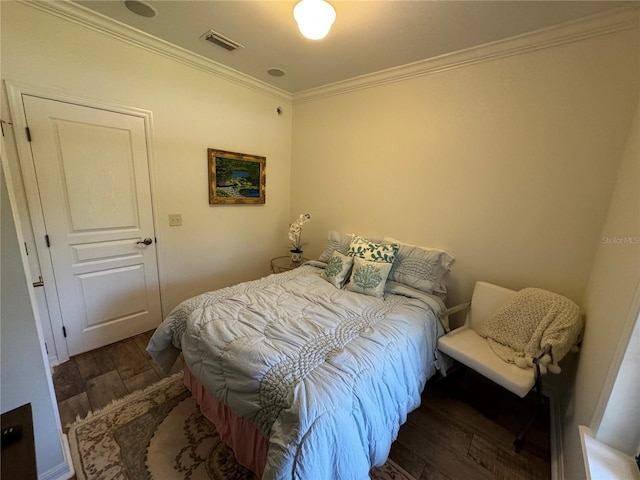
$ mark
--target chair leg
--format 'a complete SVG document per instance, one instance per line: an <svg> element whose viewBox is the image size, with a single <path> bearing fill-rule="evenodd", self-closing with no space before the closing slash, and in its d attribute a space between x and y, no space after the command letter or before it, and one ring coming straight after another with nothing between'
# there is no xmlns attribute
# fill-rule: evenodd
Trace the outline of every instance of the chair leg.
<svg viewBox="0 0 640 480"><path fill-rule="evenodd" d="M537 395L537 402L534 413L516 438L513 443L513 451L518 452L522 446L525 437L535 422L537 418L542 411L544 406L544 400L539 363L538 358L534 359L536 373L535 384Z"/></svg>

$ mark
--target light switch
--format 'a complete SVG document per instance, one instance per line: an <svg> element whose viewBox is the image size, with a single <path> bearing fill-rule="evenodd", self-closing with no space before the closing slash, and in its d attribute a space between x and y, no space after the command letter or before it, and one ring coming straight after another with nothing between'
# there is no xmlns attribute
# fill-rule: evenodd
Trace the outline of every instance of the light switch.
<svg viewBox="0 0 640 480"><path fill-rule="evenodd" d="M181 214L169 214L169 226L181 226L182 224L182 218Z"/></svg>

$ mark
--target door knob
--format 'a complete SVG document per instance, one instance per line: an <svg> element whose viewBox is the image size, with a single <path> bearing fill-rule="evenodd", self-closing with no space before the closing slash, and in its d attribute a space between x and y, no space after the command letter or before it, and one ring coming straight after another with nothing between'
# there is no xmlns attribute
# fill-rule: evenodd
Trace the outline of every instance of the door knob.
<svg viewBox="0 0 640 480"><path fill-rule="evenodd" d="M149 245L153 242L151 238L144 238L146 239L136 242L136 244L142 244Z"/></svg>

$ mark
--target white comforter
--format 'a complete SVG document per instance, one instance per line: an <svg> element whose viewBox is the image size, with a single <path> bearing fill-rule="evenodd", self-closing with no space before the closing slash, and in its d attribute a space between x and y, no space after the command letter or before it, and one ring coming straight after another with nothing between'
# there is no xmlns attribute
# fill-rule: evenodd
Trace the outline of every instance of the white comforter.
<svg viewBox="0 0 640 480"><path fill-rule="evenodd" d="M189 369L207 389L231 408L235 414L250 419L270 441L264 479L367 479L370 468L384 463L395 438L408 413L420 405L420 396L426 381L435 372L436 338L443 333L437 317L443 303L437 298L389 281L384 300L338 289L321 278L320 263L197 296L177 306L153 335L147 350L167 370L181 349Z"/></svg>

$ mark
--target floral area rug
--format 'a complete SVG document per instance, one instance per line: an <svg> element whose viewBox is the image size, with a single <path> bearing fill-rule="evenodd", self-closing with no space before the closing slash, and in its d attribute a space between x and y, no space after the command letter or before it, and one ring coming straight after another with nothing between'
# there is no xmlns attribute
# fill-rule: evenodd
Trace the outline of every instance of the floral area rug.
<svg viewBox="0 0 640 480"><path fill-rule="evenodd" d="M88 415L85 419L77 421L69 427L69 437L77 480L114 480L119 479L142 480L256 480L254 475L236 462L232 452L220 439L211 423L203 417L195 401L182 382L182 373L166 378L142 391L132 394ZM384 465L371 471L370 477L375 480L416 480L393 462L389 461Z"/></svg>

